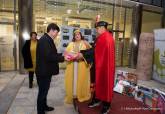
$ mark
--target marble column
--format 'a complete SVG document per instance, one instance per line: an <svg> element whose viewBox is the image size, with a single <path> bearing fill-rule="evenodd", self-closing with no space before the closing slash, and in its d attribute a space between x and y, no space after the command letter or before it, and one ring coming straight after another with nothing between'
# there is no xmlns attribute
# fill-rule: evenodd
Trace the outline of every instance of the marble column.
<svg viewBox="0 0 165 114"><path fill-rule="evenodd" d="M162 28L165 28L165 0L162 1L163 7L162 17L161 24Z"/></svg>
<svg viewBox="0 0 165 114"><path fill-rule="evenodd" d="M32 27L33 21L32 23L33 17L33 0L18 0L18 10L19 10L18 12L19 16L18 14L19 18L19 69L20 73L24 73L25 69L24 71L24 65L21 51L25 41L26 40L30 38L30 32L32 31Z"/></svg>
<svg viewBox="0 0 165 114"><path fill-rule="evenodd" d="M137 61L138 51L139 39L141 31L142 21L142 12L143 10L142 5L137 4L133 9L132 20L132 29L131 33L130 48L130 52L129 63L129 67L132 68L136 68Z"/></svg>
<svg viewBox="0 0 165 114"><path fill-rule="evenodd" d="M139 40L138 58L136 72L137 75L139 80L150 80L152 75L152 70L153 60L154 44L154 34L152 33L142 33Z"/></svg>

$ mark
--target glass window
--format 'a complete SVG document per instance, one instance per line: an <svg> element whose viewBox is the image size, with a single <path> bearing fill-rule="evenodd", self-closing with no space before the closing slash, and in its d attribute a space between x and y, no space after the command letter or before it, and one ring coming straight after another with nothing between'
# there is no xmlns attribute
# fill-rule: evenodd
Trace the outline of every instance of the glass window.
<svg viewBox="0 0 165 114"><path fill-rule="evenodd" d="M16 39L19 40L16 37L16 28L14 26L16 22L16 20L14 20L14 2L17 0L0 0L0 29L1 27L0 32L0 71L2 71L15 70L16 60L16 47L14 47L16 43Z"/></svg>
<svg viewBox="0 0 165 114"><path fill-rule="evenodd" d="M154 29L158 29L161 28L161 14L151 12L143 11L142 24L142 31L140 32L151 32L152 33Z"/></svg>
<svg viewBox="0 0 165 114"><path fill-rule="evenodd" d="M13 25L10 25L0 24L0 29L1 27L0 32L0 70L3 71L10 70L14 70L14 57L13 52L14 46L13 31Z"/></svg>
<svg viewBox="0 0 165 114"><path fill-rule="evenodd" d="M14 8L14 0L0 0L0 4L1 2L0 7L0 8L6 10L13 10Z"/></svg>

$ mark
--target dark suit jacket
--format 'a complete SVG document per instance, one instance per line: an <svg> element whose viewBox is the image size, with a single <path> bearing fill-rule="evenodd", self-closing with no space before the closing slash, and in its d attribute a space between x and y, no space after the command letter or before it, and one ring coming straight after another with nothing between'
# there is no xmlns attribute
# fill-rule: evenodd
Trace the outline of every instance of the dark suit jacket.
<svg viewBox="0 0 165 114"><path fill-rule="evenodd" d="M36 75L45 76L57 75L59 72L59 64L57 63L62 62L64 61L64 56L63 58L62 54L58 54L57 51L56 47L52 38L46 33L39 39L39 40L37 44L36 59Z"/></svg>
<svg viewBox="0 0 165 114"><path fill-rule="evenodd" d="M26 41L22 49L22 54L24 62L24 68L32 68L33 67L31 55L30 49L31 41L30 40L26 40Z"/></svg>

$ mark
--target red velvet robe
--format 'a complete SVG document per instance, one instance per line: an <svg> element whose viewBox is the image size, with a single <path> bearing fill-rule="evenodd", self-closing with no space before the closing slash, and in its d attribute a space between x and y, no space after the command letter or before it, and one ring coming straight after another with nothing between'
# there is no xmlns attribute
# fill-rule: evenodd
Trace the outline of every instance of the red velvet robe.
<svg viewBox="0 0 165 114"><path fill-rule="evenodd" d="M107 31L105 32L99 36L98 36L95 49L95 59L96 81L96 98L97 98L102 101L110 102L112 101L113 93L114 82L115 68L115 45L114 40L112 34Z"/></svg>

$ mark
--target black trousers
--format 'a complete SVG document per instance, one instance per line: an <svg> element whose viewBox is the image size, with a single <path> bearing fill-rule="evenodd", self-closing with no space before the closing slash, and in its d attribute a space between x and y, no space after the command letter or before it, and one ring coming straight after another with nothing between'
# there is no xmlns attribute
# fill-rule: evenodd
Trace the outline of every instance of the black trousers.
<svg viewBox="0 0 165 114"><path fill-rule="evenodd" d="M32 87L33 86L33 82L34 72L33 71L29 71L29 87Z"/></svg>
<svg viewBox="0 0 165 114"><path fill-rule="evenodd" d="M47 99L48 91L50 87L50 84L52 76L45 76L37 75L36 78L37 76L37 81L39 89L38 93L37 104L37 108L38 114L40 114L44 113L44 110L47 105Z"/></svg>

